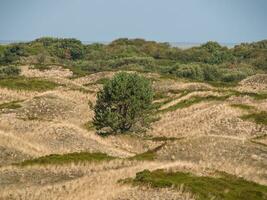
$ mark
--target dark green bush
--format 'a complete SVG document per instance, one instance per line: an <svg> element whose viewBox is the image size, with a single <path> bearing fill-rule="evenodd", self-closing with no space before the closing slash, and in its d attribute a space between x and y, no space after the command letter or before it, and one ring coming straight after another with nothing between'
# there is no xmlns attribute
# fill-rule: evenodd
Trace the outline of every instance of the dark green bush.
<svg viewBox="0 0 267 200"><path fill-rule="evenodd" d="M236 71L237 72L228 72L224 74L223 73L222 80L222 81L227 82L234 82L238 81L237 82L242 80L243 79L247 77L247 75L245 73Z"/></svg>
<svg viewBox="0 0 267 200"><path fill-rule="evenodd" d="M0 67L0 78L11 76L17 76L19 75L21 70L20 69L20 68L13 66L6 66L8 67L2 66L4 67Z"/></svg>
<svg viewBox="0 0 267 200"><path fill-rule="evenodd" d="M153 95L152 89L149 81L143 77L136 74L119 73L114 76L114 78L104 84L104 86L102 90L98 92L96 105L94 109L95 113L94 122L93 122L97 130L100 130L104 128L108 128L115 132L125 132L129 130L138 123L142 123L145 119L146 113L151 107Z"/></svg>
<svg viewBox="0 0 267 200"><path fill-rule="evenodd" d="M65 39L45 37L37 39L34 41L26 43L20 43L0 46L0 65L4 66L18 64L48 64L52 63L65 66L73 71L75 75L83 76L87 74L107 70L132 70L148 72L160 72L168 75L170 73L179 77L202 81L223 82L236 82L252 74L244 72L241 66L245 66L255 72L265 72L267 69L267 47L267 40L260 41L254 43L238 45L231 49L222 46L216 42L208 42L200 46L183 50L178 48L172 47L167 43L160 43L138 39L130 39L124 38L116 40L108 44L96 44L84 45L80 40L63 38Z"/></svg>
<svg viewBox="0 0 267 200"><path fill-rule="evenodd" d="M211 65L204 65L202 68L204 76L204 80L207 81L217 81L221 79L222 74L220 70L217 66Z"/></svg>
<svg viewBox="0 0 267 200"><path fill-rule="evenodd" d="M202 68L198 65L196 64L192 64L188 65L182 64L183 65L178 64L178 65L171 69L171 73L174 74L179 77L192 79L195 80L203 80L204 76Z"/></svg>
<svg viewBox="0 0 267 200"><path fill-rule="evenodd" d="M124 68L131 65L137 65L141 66L150 67L155 65L154 63L154 59L150 57L125 57L123 58L112 59L106 60L104 63L102 60L102 64L103 64L107 67L112 69L116 69L119 68L124 67Z"/></svg>

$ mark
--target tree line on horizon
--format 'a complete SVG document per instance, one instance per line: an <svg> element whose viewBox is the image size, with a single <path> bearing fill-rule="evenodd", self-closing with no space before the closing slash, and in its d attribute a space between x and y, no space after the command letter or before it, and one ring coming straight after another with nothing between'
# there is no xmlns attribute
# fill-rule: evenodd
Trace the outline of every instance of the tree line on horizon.
<svg viewBox="0 0 267 200"><path fill-rule="evenodd" d="M102 44L98 43L90 44L83 44L80 40L74 39L43 37L30 42L9 44L10 45L0 45L0 76L2 71L9 71L1 69L13 66L26 64L33 65L37 68L44 69L50 65L61 65L72 70L76 76L80 76L106 70L131 70L147 72L157 72L178 77L201 81L232 82L237 82L247 77L256 73L266 73L267 69L267 40L250 43L243 43L232 48L228 48L220 45L219 43L210 41L200 46L186 49L181 49L177 47L173 47L168 43L161 43L139 39L131 39L123 38L115 40L108 44Z"/></svg>

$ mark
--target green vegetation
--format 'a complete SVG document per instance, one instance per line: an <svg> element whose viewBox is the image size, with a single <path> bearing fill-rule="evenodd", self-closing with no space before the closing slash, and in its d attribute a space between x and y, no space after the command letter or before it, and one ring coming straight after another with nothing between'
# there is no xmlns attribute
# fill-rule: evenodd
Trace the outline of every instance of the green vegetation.
<svg viewBox="0 0 267 200"><path fill-rule="evenodd" d="M135 185L148 185L152 187L158 188L167 187L173 188L173 187L178 189L182 186L187 191L191 193L199 200L215 199L232 200L262 200L267 199L267 186L262 185L242 179L232 175L221 172L217 174L218 177L197 176L189 173L179 172L166 172L163 170L158 170L154 171L144 170L144 171L137 173L135 179L127 179L120 182L132 183Z"/></svg>
<svg viewBox="0 0 267 200"><path fill-rule="evenodd" d="M232 104L231 106L235 108L239 108L245 110L251 110L255 108L256 107L244 104Z"/></svg>
<svg viewBox="0 0 267 200"><path fill-rule="evenodd" d="M242 116L241 118L245 120L251 120L258 124L260 124L267 125L267 112L263 111L262 112L249 114L247 115Z"/></svg>
<svg viewBox="0 0 267 200"><path fill-rule="evenodd" d="M0 104L0 110L3 109L16 109L22 107L22 106L18 103L22 101L13 101L11 102Z"/></svg>
<svg viewBox="0 0 267 200"><path fill-rule="evenodd" d="M86 86L90 86L95 84L99 84L103 85L110 81L110 79L108 78L101 78L97 80L97 81L85 84L83 85Z"/></svg>
<svg viewBox="0 0 267 200"><path fill-rule="evenodd" d="M26 160L20 163L15 164L21 166L36 165L58 165L70 163L90 162L94 162L105 161L114 159L115 158L107 155L108 154L98 153L93 153L82 152L78 153L72 153L60 155L58 154L54 154L38 158L30 160Z"/></svg>
<svg viewBox="0 0 267 200"><path fill-rule="evenodd" d="M194 96L188 99L183 100L176 104L165 109L158 111L161 112L165 112L174 111L178 109L186 108L191 106L191 105L199 103L203 101L222 101L228 98L230 96L216 96L211 95L204 97L198 96Z"/></svg>
<svg viewBox="0 0 267 200"><path fill-rule="evenodd" d="M46 80L37 79L35 78L17 77L11 77L13 78L8 78L0 79L0 87L9 88L7 89L22 90L41 91L51 90L59 86L59 84Z"/></svg>
<svg viewBox="0 0 267 200"><path fill-rule="evenodd" d="M154 94L153 99L156 100L167 98L169 97L165 94L167 93L156 91Z"/></svg>
<svg viewBox="0 0 267 200"><path fill-rule="evenodd" d="M136 155L128 159L132 160L136 160L143 161L147 160L150 161L155 160L156 156L155 152L153 151L149 151L139 154Z"/></svg>
<svg viewBox="0 0 267 200"><path fill-rule="evenodd" d="M234 90L229 90L226 92L230 92L231 95L238 96L249 96L255 99L256 100L260 100L267 99L267 93L261 93L245 92L241 92Z"/></svg>
<svg viewBox="0 0 267 200"><path fill-rule="evenodd" d="M178 63L168 71L170 72L168 73L176 75L177 77L186 78L193 80L210 82L221 83L232 83L232 84L240 81L248 76L254 74L252 73L254 72L247 68L242 68L231 70L228 69L223 67L220 67L216 65L211 65L198 63L186 64L182 64Z"/></svg>
<svg viewBox="0 0 267 200"><path fill-rule="evenodd" d="M19 75L21 70L17 67L13 66L7 66L9 67L5 66L3 66L1 67L0 65L0 78L3 78L13 76L17 76Z"/></svg>
<svg viewBox="0 0 267 200"><path fill-rule="evenodd" d="M208 81L214 83L236 83L248 76L258 72L263 73L267 71L267 61L266 57L267 51L267 40L257 42L248 44L240 44L231 49L222 46L215 42L208 42L200 46L183 50L175 47L171 47L169 43L160 43L138 39L130 39L124 38L116 40L106 45L97 43L88 45L82 44L79 40L54 38L44 37L46 38L40 38L28 43L20 43L1 46L0 51L0 65L6 66L22 64L28 64L35 65L41 69L45 69L47 64L56 64L72 70L75 76L80 76L101 71L115 70L131 70L145 72L156 72L160 73L165 77L179 77L191 79L197 81Z"/></svg>
<svg viewBox="0 0 267 200"><path fill-rule="evenodd" d="M123 133L129 131L135 125L139 122L139 125L146 121L145 118L147 117L152 105L153 92L149 81L145 78L136 74L118 73L113 78L113 79L107 82L104 85L103 89L99 91L97 95L97 99L94 111L95 111L94 124L97 130L100 130L104 128L110 128L113 132L117 133L119 132Z"/></svg>
<svg viewBox="0 0 267 200"><path fill-rule="evenodd" d="M103 85L107 84L110 80L109 78L100 78L102 79L98 79L95 83L96 84L103 84Z"/></svg>

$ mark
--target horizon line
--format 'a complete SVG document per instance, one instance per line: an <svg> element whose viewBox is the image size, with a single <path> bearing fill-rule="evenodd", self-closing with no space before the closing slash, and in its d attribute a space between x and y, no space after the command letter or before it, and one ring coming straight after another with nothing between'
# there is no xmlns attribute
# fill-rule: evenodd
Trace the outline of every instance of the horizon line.
<svg viewBox="0 0 267 200"><path fill-rule="evenodd" d="M154 41L160 43L178 44L196 45L204 44L210 41L218 42L220 44L234 45L244 43L251 43L249 42L219 42L215 40L208 40L204 42L200 42L176 41L165 41L149 40L142 38L126 38L129 39L143 39L147 41ZM37 37L36 39L28 40L22 40L18 39L16 40L12 40L0 39L0 44L5 44L20 43L20 42L24 43L33 41L37 39L38 39ZM118 39L122 39L120 38L115 39L110 41L92 40L84 40L76 39L82 42L84 44L93 44L95 43L108 44ZM64 38L66 39L71 38L75 38L73 37L51 37L54 38ZM41 36L40 38L42 38ZM123 36L122 38L124 38ZM260 39L259 41L261 41Z"/></svg>

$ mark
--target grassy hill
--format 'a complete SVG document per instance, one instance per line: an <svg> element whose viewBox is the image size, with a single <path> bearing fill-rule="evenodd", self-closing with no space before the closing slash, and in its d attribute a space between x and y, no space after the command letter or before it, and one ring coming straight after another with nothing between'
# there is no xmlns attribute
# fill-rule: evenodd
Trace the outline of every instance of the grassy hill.
<svg viewBox="0 0 267 200"><path fill-rule="evenodd" d="M31 42L6 45L0 47L0 199L106 199L115 200L137 199L141 200L157 199L245 199L249 200L266 199L267 194L266 185L267 134L266 115L267 106L266 41L239 45L230 49L213 42L209 42L201 46L182 50L163 43L140 40L119 39L109 44L95 44L85 45L74 39L41 38ZM134 72L144 76L151 81L154 92L152 119L150 126L141 131L136 130L125 134L113 134L105 137L98 134L93 124L94 110L98 91L119 71Z"/></svg>

